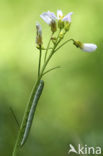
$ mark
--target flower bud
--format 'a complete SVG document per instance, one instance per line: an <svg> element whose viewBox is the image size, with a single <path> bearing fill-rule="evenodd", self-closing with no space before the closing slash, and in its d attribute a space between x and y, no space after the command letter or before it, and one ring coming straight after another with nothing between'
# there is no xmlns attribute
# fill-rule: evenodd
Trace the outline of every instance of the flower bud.
<svg viewBox="0 0 103 156"><path fill-rule="evenodd" d="M65 34L64 30L61 30L60 35L59 33L59 38L63 39L61 38L63 38Z"/></svg>
<svg viewBox="0 0 103 156"><path fill-rule="evenodd" d="M83 44L81 49L86 52L92 52L96 50L97 46L97 45L90 43L85 43Z"/></svg>
<svg viewBox="0 0 103 156"><path fill-rule="evenodd" d="M65 23L64 21L64 27L65 31L69 31L70 27L70 24L72 24L66 21Z"/></svg>
<svg viewBox="0 0 103 156"><path fill-rule="evenodd" d="M58 28L63 29L64 27L64 21L60 20L58 20Z"/></svg>
<svg viewBox="0 0 103 156"><path fill-rule="evenodd" d="M74 41L74 45L78 48L79 48L86 52L92 52L96 50L97 46L97 45L90 43L82 43L79 41Z"/></svg>
<svg viewBox="0 0 103 156"><path fill-rule="evenodd" d="M36 27L37 31L36 40L37 45L40 46L42 45L42 29L40 24L38 23L37 22Z"/></svg>
<svg viewBox="0 0 103 156"><path fill-rule="evenodd" d="M56 26L56 22L54 21L52 21L50 25L51 26L51 30L53 33L56 32L57 28Z"/></svg>

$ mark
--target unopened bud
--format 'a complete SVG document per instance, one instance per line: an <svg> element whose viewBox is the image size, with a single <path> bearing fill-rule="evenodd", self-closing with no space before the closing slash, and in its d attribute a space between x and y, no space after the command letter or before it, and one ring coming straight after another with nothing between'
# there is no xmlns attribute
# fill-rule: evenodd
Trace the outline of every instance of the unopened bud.
<svg viewBox="0 0 103 156"><path fill-rule="evenodd" d="M63 29L64 27L64 21L62 21L61 18L58 22L58 28Z"/></svg>
<svg viewBox="0 0 103 156"><path fill-rule="evenodd" d="M90 43L82 43L79 41L74 41L74 45L78 48L79 48L84 51L87 52L92 52L96 50L97 46L96 44Z"/></svg>
<svg viewBox="0 0 103 156"><path fill-rule="evenodd" d="M56 22L52 20L51 25L50 23L51 29L51 30L53 33L56 32L57 29Z"/></svg>
<svg viewBox="0 0 103 156"><path fill-rule="evenodd" d="M70 23L66 21L64 24L64 27L65 31L69 31L70 27Z"/></svg>
<svg viewBox="0 0 103 156"><path fill-rule="evenodd" d="M42 29L40 24L38 23L37 22L36 27L37 31L36 40L37 45L40 46L42 45Z"/></svg>
<svg viewBox="0 0 103 156"><path fill-rule="evenodd" d="M63 39L62 38L64 37L65 33L62 29L59 35L59 38Z"/></svg>

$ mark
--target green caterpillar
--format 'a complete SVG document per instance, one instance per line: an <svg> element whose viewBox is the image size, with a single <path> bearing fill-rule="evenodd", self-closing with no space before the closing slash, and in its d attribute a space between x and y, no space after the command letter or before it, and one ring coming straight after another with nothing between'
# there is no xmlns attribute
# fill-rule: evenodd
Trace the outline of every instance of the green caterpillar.
<svg viewBox="0 0 103 156"><path fill-rule="evenodd" d="M21 146L23 146L29 134L33 119L36 107L37 104L42 93L44 86L44 81L42 80L40 80L40 82L36 91L32 105L29 113L26 125L25 129L21 143Z"/></svg>

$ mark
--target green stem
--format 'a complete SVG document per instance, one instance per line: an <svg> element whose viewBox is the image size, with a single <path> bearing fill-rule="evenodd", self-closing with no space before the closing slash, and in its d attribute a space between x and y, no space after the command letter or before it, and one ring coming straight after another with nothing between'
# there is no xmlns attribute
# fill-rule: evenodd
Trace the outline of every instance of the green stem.
<svg viewBox="0 0 103 156"><path fill-rule="evenodd" d="M45 69L50 60L54 53L56 46L57 48L58 42L56 45L55 43L53 50L52 48L51 52L43 66L41 71L41 75L43 75Z"/></svg>
<svg viewBox="0 0 103 156"><path fill-rule="evenodd" d="M19 151L21 146L21 142L25 129L28 117L32 104L35 94L41 79L44 73L44 71L46 67L54 53L57 46L60 42L60 39L59 41L57 40L58 42L56 43L51 51L51 52L46 61L45 61L43 66L41 70L41 74L40 71L41 57L40 55L39 60L39 70L38 74L39 72L38 77L36 84L35 84L33 89L32 92L29 102L25 110L22 122L19 130L17 138L13 151L12 156L17 156L18 151ZM49 50L49 47L48 48ZM40 52L41 54L41 51Z"/></svg>
<svg viewBox="0 0 103 156"><path fill-rule="evenodd" d="M53 32L48 43L45 54L44 61L45 63L47 56L47 55L49 48L51 40L52 37L54 33Z"/></svg>
<svg viewBox="0 0 103 156"><path fill-rule="evenodd" d="M55 52L60 49L60 48L66 44L70 41L71 41L75 42L74 41L73 39L70 39L66 41L55 50Z"/></svg>
<svg viewBox="0 0 103 156"><path fill-rule="evenodd" d="M12 108L13 107L9 107L10 110L17 124L17 125L19 129L20 125L14 112Z"/></svg>
<svg viewBox="0 0 103 156"><path fill-rule="evenodd" d="M39 78L40 74L41 62L42 50L40 45L39 59L38 70L38 76Z"/></svg>
<svg viewBox="0 0 103 156"><path fill-rule="evenodd" d="M51 58L55 52L55 50L58 45L61 41L63 39L60 38L59 40L59 35L61 31L62 30L60 30L57 37L57 41L54 45L53 49L52 49L50 54L47 59L45 63L44 61L44 64L41 70L41 75L45 74L44 73L44 71ZM48 46L48 48L49 48L49 47Z"/></svg>
<svg viewBox="0 0 103 156"><path fill-rule="evenodd" d="M19 151L21 145L21 141L25 130L25 128L27 121L29 113L32 103L34 96L40 81L42 77L44 71L46 67L46 66L48 63L52 55L51 55L44 64L43 68L42 69L40 76L39 76L37 81L35 85L34 86L30 99L25 111L24 115L20 128L17 138L16 143L13 150L12 156L17 156L17 152Z"/></svg>
<svg viewBox="0 0 103 156"><path fill-rule="evenodd" d="M57 66L48 70L43 73L43 76L49 72L58 68L60 68L60 66Z"/></svg>

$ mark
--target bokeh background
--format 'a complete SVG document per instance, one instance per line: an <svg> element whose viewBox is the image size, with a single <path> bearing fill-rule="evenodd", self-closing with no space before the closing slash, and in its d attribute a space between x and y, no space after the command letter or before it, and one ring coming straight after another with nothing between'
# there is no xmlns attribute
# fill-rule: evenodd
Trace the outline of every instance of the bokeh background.
<svg viewBox="0 0 103 156"><path fill-rule="evenodd" d="M45 86L44 91L38 105L32 127L28 140L18 156L49 156L68 156L69 144L73 144L77 148L78 144L93 146L101 146L103 150L103 0L51 0L0 0L0 156L11 156L18 130L18 127L9 108L12 107L18 119L19 123L21 123L25 107L28 101L29 96L36 78L37 73L38 51L35 47L35 22L39 20L43 28L43 37L44 47L47 44L50 33L50 27L40 19L40 14L45 11L49 10L54 12L58 9L62 9L65 14L73 10L72 23L71 28L67 38L71 37L84 42L96 43L98 47L97 51L93 53L85 53L75 47L70 43L66 44L54 57L48 67L59 65L63 68L54 71L45 76Z"/></svg>

